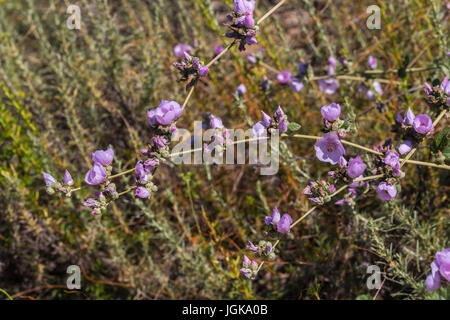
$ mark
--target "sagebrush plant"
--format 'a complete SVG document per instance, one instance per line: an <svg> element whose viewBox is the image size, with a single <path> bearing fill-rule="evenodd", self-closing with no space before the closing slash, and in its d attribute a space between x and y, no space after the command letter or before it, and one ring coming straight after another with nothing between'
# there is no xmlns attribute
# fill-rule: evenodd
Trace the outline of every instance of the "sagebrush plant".
<svg viewBox="0 0 450 320"><path fill-rule="evenodd" d="M181 59L173 64L180 74L178 81L186 82L187 97L180 103L164 95L158 107L146 111L149 128L136 127L114 106L105 105L100 88L80 85L88 96L94 96L94 104L114 111L124 123L136 156L125 150L120 152L136 162L131 169L122 170L123 161L118 158L114 143L105 149L92 152L92 163L87 152L88 141L74 108L74 99L79 93L70 82L54 83L48 89L59 91L58 97L66 108L65 116L71 118L69 129L84 161L91 167L85 175L84 183L95 187L94 194L81 201L98 219L95 226L86 228L80 240L92 243L89 234L102 231L116 261L115 268L129 268L126 282L105 280L91 282L98 285L102 284L135 289L134 298L148 298L149 274L155 269L161 288L168 286L169 279L164 266L154 266L155 251L165 252L159 243L165 240L169 255L175 252L175 277L184 277L193 282L186 286L186 292L173 293L177 280L165 292L166 297L251 297L251 284L241 280L237 283L229 281L221 288L222 279L237 277L239 273L245 278L255 279L266 262L272 264L273 278L262 278L261 282L272 284L258 291L258 297L283 297L269 288L288 288L290 284L277 279L277 273L297 278L295 287L316 298L321 290L316 281L306 287L288 265L284 267L281 261L291 261L293 266L299 263L298 256L285 254L279 247L297 240L300 251L310 250L310 259L320 256L322 237L307 244L300 244L305 226L299 224L309 217L320 208L327 212L338 210L346 221L348 235L358 234L358 240L371 246L366 251L381 258L378 264L385 264L384 277L391 285L385 292L386 296L404 295L409 298L445 296L444 287L435 295L425 292L439 289L449 278L450 269L445 198L439 200L438 184L446 188L448 173L448 128L437 130L445 122L450 103L450 84L447 79L449 54L444 33L446 12L443 17L437 2L430 9L438 44L433 45L436 54L432 65L416 68L412 66L425 52L420 52L412 62L396 53L397 68L382 68L373 53L367 57L367 67L356 64L345 41L341 50L337 50L318 19L315 5L308 1L303 2L305 10L314 19L323 48L307 37L313 55L300 50L287 59L290 66L296 58L301 60L294 77L290 70L272 66L264 62L267 56L280 64L269 45L265 45L262 23L290 1L281 0L257 20L255 12L257 8L254 0L234 0L231 13L226 16L228 32L223 35L232 40L224 47L215 45L212 60L200 58L203 50L196 40L193 46L182 42L174 47L175 57ZM212 255L227 232L231 232L242 216L241 208L228 208L228 196L214 186L210 165L205 163L206 179L193 179L193 171L181 175L184 187L175 194L168 188L162 188L159 172L163 166L169 166L171 139L181 119L191 113L188 104L198 86L208 94L208 80L220 90L222 84L211 71L230 52L238 67L243 68L242 59L230 50L236 45L243 53L260 43L266 48L247 54L244 77L251 86L251 93L261 97L261 105L252 106L253 111L249 114L250 92L242 82L228 101L235 106L230 114L243 116L259 143L267 143L274 131L281 132L280 155L285 171L274 178L280 187L271 201L277 203L271 210L266 197L274 194L269 183L264 193L259 180L252 186L262 207L255 206L255 197L247 196L244 211L259 211L247 228L238 227L239 239L253 255L254 261L236 251L244 248L230 238L233 247ZM113 81L104 93L116 96L119 106L127 112L131 104L148 105L145 99L125 98L118 73L127 74L128 61L138 52L131 52L122 59L117 44L121 40L115 24L109 19L101 31L111 48L98 55L107 64L103 74L88 76L74 81ZM88 191L65 169L62 179L54 178L54 171L43 172L47 192L65 195L66 203L80 200ZM401 182L414 174L402 167L408 164L418 168L421 183L433 185L435 193L409 183L406 194L411 197L423 195L428 204L438 198L427 221L417 213L417 204L411 208L402 194ZM376 140L375 146L369 147L350 141L357 137L369 137L375 130L371 125L361 124L361 117L373 110L387 115L392 122L392 133ZM140 260L138 253L131 259L121 244L121 234L111 236L107 227L121 226L126 234L133 234L128 225L145 222L156 232L153 236L144 228L135 239L144 245L137 250L146 257ZM235 145L215 109L204 116L215 131L212 144L204 149L220 153ZM307 155L300 167L297 162L294 140L315 140L313 155L321 162L329 163L334 168L325 173L309 164L315 157ZM142 199L156 199L162 191L166 198L159 206L173 205L174 217L181 224L182 234L176 234L171 226L173 222L155 214ZM195 207L194 198L198 199L198 186L204 182L209 190L212 204L227 212L224 218L211 222L201 202ZM409 98L404 105L388 111L390 101L416 92L423 88L424 101L417 115L411 109L419 109ZM196 237L183 222L176 197L185 197L197 230ZM42 146L49 148L48 137L38 137L35 129L25 141L39 149L40 162L46 156ZM143 53L149 47L141 42L139 49L145 65L156 73L162 73L160 64L149 65L157 56L157 52ZM125 216L118 211L116 201L120 198L127 203L130 194L140 213ZM8 88L13 80L6 79L2 87L6 103L20 112L21 104ZM410 87L408 75L431 72L424 86ZM403 90L394 98L383 101L383 84L389 87L393 82ZM212 2L197 1L198 8L205 14L213 30L217 28L211 18ZM321 92L320 97L312 99L313 111L308 111L300 95L307 97L311 91ZM8 163L2 173L12 186L19 178ZM312 128L305 128L308 114L319 113L323 119ZM29 223L38 234L44 234L45 222L50 213L45 210L45 220ZM365 283L363 270L353 291L363 298ZM63 61L47 66L58 77L64 78ZM199 273L205 275L207 289L199 289L193 277ZM198 255L186 251L184 240L185 236L202 253ZM14 128L9 109L3 107L6 116L1 127ZM337 92L342 89L342 81L349 81L351 89L339 100ZM338 235L328 245L339 246L341 226L327 232ZM355 109L362 98L374 105L357 113ZM293 219L293 213L281 215L278 208L306 212ZM50 42L40 43L39 54L50 54ZM421 170L437 170L439 175L429 181ZM25 107L21 115L32 131L32 119ZM300 103L297 112L285 107L293 98ZM32 73L25 71L22 81L32 86ZM115 213L116 221L104 221L105 213ZM98 5L105 10L105 16L110 18L107 3L99 1ZM329 251L321 256L336 255L339 248L328 247ZM231 221L231 228L226 225L218 236L219 223ZM254 123L252 117L260 109L262 121ZM414 154L423 154L427 161L411 160ZM160 17L161 3L153 7L155 17ZM92 122L104 122L94 109ZM274 33L284 40L276 19ZM128 4L123 4L125 10L134 16L135 10ZM306 133L308 129L323 132L320 136ZM137 82L141 75L133 74L129 83ZM296 239L293 230L297 225L302 229ZM66 42L71 40L63 39L62 50L68 52ZM326 70L326 75L315 75L315 70ZM5 136L15 143L13 131ZM76 53L69 65L78 72L73 64L77 58ZM42 93L29 91L37 100ZM336 297L337 293L330 290L326 297ZM181 13L187 9L174 1ZM89 261L91 270L95 270L96 261ZM56 239L47 238L48 243L57 244ZM277 85L269 79L275 73ZM261 211L269 214L261 221ZM70 241L80 241L74 233ZM310 271L320 275L320 267ZM434 253L437 258L427 267ZM151 85L143 82L137 89ZM16 66L27 71L28 65ZM115 184L116 178L122 178L123 182ZM156 298L161 293L150 290ZM226 258L220 263L217 254ZM262 110L274 112L272 117ZM117 269L108 273L124 273ZM350 286L341 279L341 286ZM288 181L290 191L283 186ZM310 247L315 242L320 249ZM87 60L97 64L103 61ZM373 200L375 191L379 200ZM429 147L424 151L425 140ZM157 38L163 35L156 31Z"/></svg>

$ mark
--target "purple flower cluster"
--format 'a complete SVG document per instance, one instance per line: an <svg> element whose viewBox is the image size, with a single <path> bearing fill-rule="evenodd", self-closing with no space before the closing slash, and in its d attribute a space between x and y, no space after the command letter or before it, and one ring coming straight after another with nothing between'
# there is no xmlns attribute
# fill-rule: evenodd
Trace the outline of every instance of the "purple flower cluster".
<svg viewBox="0 0 450 320"><path fill-rule="evenodd" d="M373 81L372 84L372 86L376 93L380 96L381 96L383 92L382 89L381 84L377 81ZM367 99L372 100L374 100L376 97L374 92L370 89L366 89L366 95Z"/></svg>
<svg viewBox="0 0 450 320"><path fill-rule="evenodd" d="M135 166L135 174L136 182L145 186L138 186L135 192L136 196L144 199L149 198L151 194L150 189L152 188L151 177L153 170L159 165L159 160L155 158L150 158L144 161L139 159Z"/></svg>
<svg viewBox="0 0 450 320"><path fill-rule="evenodd" d="M317 182L311 181L308 186L303 189L303 194L307 195L309 200L315 203L319 204L323 204L331 200L330 196L336 191L334 184L330 184L323 180Z"/></svg>
<svg viewBox="0 0 450 320"><path fill-rule="evenodd" d="M227 145L232 143L229 132L224 126L221 118L218 117L211 114L209 124L211 128L216 130L211 138L212 139L210 144L204 144L204 150L211 153L214 149L215 153L222 154L225 149Z"/></svg>
<svg viewBox="0 0 450 320"><path fill-rule="evenodd" d="M46 187L47 187L47 192L51 194L54 192L54 189L57 189L68 194L70 194L71 189L70 188L73 184L74 182L71 175L67 169L66 169L64 174L62 186L52 175L42 171L42 173Z"/></svg>
<svg viewBox="0 0 450 320"><path fill-rule="evenodd" d="M87 172L85 178L85 182L90 185L96 185L100 184L104 182L107 176L112 171L110 166L113 160L114 156L114 152L111 147L106 150L99 150L95 151L92 155L92 159L94 163L93 167Z"/></svg>
<svg viewBox="0 0 450 320"><path fill-rule="evenodd" d="M267 216L265 217L265 221L266 225L271 225L275 227L279 233L288 233L293 220L289 214L283 214L283 216L281 216L276 206L274 208L272 216Z"/></svg>
<svg viewBox="0 0 450 320"><path fill-rule="evenodd" d="M385 157L382 162L393 169L393 174L395 177L399 177L400 176L402 172L400 170L400 164L399 160L400 160L399 154L397 152L393 152L389 150L386 153Z"/></svg>
<svg viewBox="0 0 450 320"><path fill-rule="evenodd" d="M202 61L197 57L192 56L186 52L184 52L184 61L176 62L172 65L180 72L181 77L180 81L187 81L191 79L186 86L186 90L195 85L198 81L199 77L206 77L209 72L209 67L205 65L203 61Z"/></svg>
<svg viewBox="0 0 450 320"><path fill-rule="evenodd" d="M303 84L298 77L296 77L292 76L290 71L289 70L285 70L277 74L277 80L278 80L280 84L289 84L291 88L294 93L299 92L303 89Z"/></svg>
<svg viewBox="0 0 450 320"><path fill-rule="evenodd" d="M431 264L431 274L427 276L425 281L426 291L431 291L439 289L441 285L441 281L445 280L450 282L450 248L448 248L443 250L436 253L434 261Z"/></svg>
<svg viewBox="0 0 450 320"><path fill-rule="evenodd" d="M321 91L327 94L334 94L339 87L339 81L333 78L328 78L326 79L322 79L318 80L319 87L320 91ZM336 59L332 56L330 56L328 60L329 61L328 74L330 75L334 75L336 69L337 63Z"/></svg>
<svg viewBox="0 0 450 320"><path fill-rule="evenodd" d="M276 128L282 133L287 131L287 126L288 124L287 117L280 106L279 106L274 114L273 119L268 115L265 112L261 111L262 117L262 121L257 122L252 129L255 137L267 137L267 130L270 128Z"/></svg>
<svg viewBox="0 0 450 320"><path fill-rule="evenodd" d="M233 0L233 9L234 7L233 15L229 15L228 18L231 23L229 27L231 31L225 34L226 37L235 39L239 41L239 51L245 51L245 46L254 44L258 43L255 37L256 34L255 21L253 17L253 13L255 8L255 0Z"/></svg>
<svg viewBox="0 0 450 320"><path fill-rule="evenodd" d="M416 116L414 114L410 108L409 108L403 117L400 113L396 114L395 118L396 122L404 126L412 126L415 131L416 132L422 135L426 135L426 134L434 129L433 124L431 119L428 115L424 114L420 114Z"/></svg>
<svg viewBox="0 0 450 320"><path fill-rule="evenodd" d="M427 97L427 103L432 107L436 107L440 108L443 104L444 105L450 106L450 82L447 76L445 76L439 87L433 87L427 83L424 83L424 86Z"/></svg>
<svg viewBox="0 0 450 320"><path fill-rule="evenodd" d="M409 107L403 116L399 111L395 117L396 124L392 126L392 130L399 133L400 137L403 141L398 148L399 153L402 155L407 153L411 151L416 144L420 142L423 137L429 134L434 128L433 123L430 117L426 114L418 114L417 117Z"/></svg>
<svg viewBox="0 0 450 320"><path fill-rule="evenodd" d="M170 125L180 117L182 113L183 109L177 102L173 101L161 100L160 105L156 108L147 111L147 115L149 124L153 127L159 124L159 125L166 126Z"/></svg>
<svg viewBox="0 0 450 320"><path fill-rule="evenodd" d="M256 261L251 261L248 257L244 255L243 262L243 266L240 270L240 274L246 278L251 279L249 278L254 278L255 275L256 277L256 272L258 268L258 265Z"/></svg>

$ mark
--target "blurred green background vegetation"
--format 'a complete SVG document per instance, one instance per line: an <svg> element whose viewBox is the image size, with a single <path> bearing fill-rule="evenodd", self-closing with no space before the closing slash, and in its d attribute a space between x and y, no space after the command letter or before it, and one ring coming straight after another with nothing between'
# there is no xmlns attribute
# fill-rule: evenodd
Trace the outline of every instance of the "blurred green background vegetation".
<svg viewBox="0 0 450 320"><path fill-rule="evenodd" d="M146 201L129 196L121 198L103 216L93 216L81 205L90 192L84 189L67 199L46 195L41 170L60 178L67 167L79 186L90 165L91 152L111 145L115 152L114 172L134 167L140 149L150 137L145 110L158 106L160 99L183 101L186 93L172 64L176 60L172 49L179 41L192 45L196 39L200 42L194 53L206 60L212 58L214 45L226 45L224 21L232 6L232 0L80 0L75 2L51 0L3 0L0 4L0 287L17 299L256 299L371 299L377 292L366 288L366 266L375 264L387 272L388 278L377 295L377 299L440 298L448 296L444 289L426 294L423 283L436 251L449 247L448 204L449 176L447 171L407 165L400 195L390 203L380 201L372 190L354 208L327 206L318 210L292 232L292 240L281 242L277 259L266 264L256 281L251 282L240 278L239 273L246 242L260 240L264 229L264 218L275 206L297 219L312 206L301 192L309 179L324 176L330 167L315 158L311 142L301 140L283 141L285 150L278 175L261 177L253 166L183 166L163 165L155 176L159 191ZM235 48L213 67L207 80L199 85L177 126L193 130L192 123L210 112L222 118L228 128L247 128L246 118L258 121L261 109L271 114L280 103L290 119L302 124L302 133L320 134L321 122L320 107L333 101L345 106L344 111L360 112L374 105L358 89L360 82L342 80L337 94L328 96L319 91L316 83L310 83L298 94L276 84L275 74L260 67L252 68L245 59L247 53L264 47L264 62L279 70L290 69L294 74L300 61L310 61L318 74L325 74L328 57L342 55L358 70L367 69L367 56L377 57L379 69L400 69L408 57L408 67L429 67L444 59L448 34L448 11L442 1L335 1L291 0L262 24L257 44L241 55ZM390 126L396 113L410 108L416 113L426 110L422 91L416 91L391 100L383 114L375 110L360 118L358 134L348 139L366 146L378 144L391 136ZM390 83L383 83L383 99L444 75L445 69L437 68L421 73L409 73L402 77L394 73L383 75ZM77 293L66 292L66 268L73 263L82 267L82 291ZM366 7L376 3L382 10L381 30L368 30ZM80 30L69 30L66 26L68 4L80 5L82 22ZM248 88L244 109L235 107L233 93L241 82ZM277 1L258 0L255 16L259 17L272 7ZM264 93L259 85L264 74L274 81L274 90ZM414 158L427 161L430 153L424 146ZM126 176L116 183L124 188L133 177ZM347 149L349 156L357 155L356 150Z"/></svg>

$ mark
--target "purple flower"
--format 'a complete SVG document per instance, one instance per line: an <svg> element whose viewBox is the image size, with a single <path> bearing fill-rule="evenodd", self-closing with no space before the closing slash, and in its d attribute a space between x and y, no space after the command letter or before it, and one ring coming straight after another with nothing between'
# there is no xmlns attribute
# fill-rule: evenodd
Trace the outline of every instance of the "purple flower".
<svg viewBox="0 0 450 320"><path fill-rule="evenodd" d="M138 187L135 192L136 196L140 198L145 199L150 197L150 191L144 187Z"/></svg>
<svg viewBox="0 0 450 320"><path fill-rule="evenodd" d="M177 44L174 48L174 53L177 58L183 57L185 52L189 52L193 49L190 45L179 43L181 44Z"/></svg>
<svg viewBox="0 0 450 320"><path fill-rule="evenodd" d="M336 59L332 56L330 56L328 60L329 64L328 73L329 75L333 75L335 72L336 65L337 63Z"/></svg>
<svg viewBox="0 0 450 320"><path fill-rule="evenodd" d="M425 283L426 285L426 290L429 291L436 290L440 288L441 277L450 282L450 248L448 248L443 250L436 253L435 260L431 264L431 274L427 276Z"/></svg>
<svg viewBox="0 0 450 320"><path fill-rule="evenodd" d="M322 79L318 80L319 87L320 91L321 91L327 94L333 94L339 87L339 82L335 79L330 79Z"/></svg>
<svg viewBox="0 0 450 320"><path fill-rule="evenodd" d="M219 45L220 46L215 46L214 49L214 53L215 55L219 55L224 49L223 47Z"/></svg>
<svg viewBox="0 0 450 320"><path fill-rule="evenodd" d="M433 90L430 84L429 84L425 82L424 85L425 92L427 96L431 94Z"/></svg>
<svg viewBox="0 0 450 320"><path fill-rule="evenodd" d="M341 156L345 155L345 150L338 137L335 133L330 132L323 135L322 138L315 143L314 147L316 151L316 155L319 160L324 162L328 162L332 164L337 164Z"/></svg>
<svg viewBox="0 0 450 320"><path fill-rule="evenodd" d="M282 106L278 106L278 107L275 113L274 114L274 118L277 120L279 120L285 117L285 114L281 107Z"/></svg>
<svg viewBox="0 0 450 320"><path fill-rule="evenodd" d="M418 133L422 134L426 134L433 129L433 125L432 121L428 115L424 114L419 114L414 118L413 125L414 130Z"/></svg>
<svg viewBox="0 0 450 320"><path fill-rule="evenodd" d="M252 127L253 134L254 132L254 137L257 138L262 137L266 137L267 133L267 129L265 125L262 121L258 122Z"/></svg>
<svg viewBox="0 0 450 320"><path fill-rule="evenodd" d="M256 252L254 253L258 252L258 247L257 247L250 241L248 241L247 246L247 248L253 252Z"/></svg>
<svg viewBox="0 0 450 320"><path fill-rule="evenodd" d="M253 12L255 8L255 0L234 0L233 3L233 7L235 12L239 14L253 13Z"/></svg>
<svg viewBox="0 0 450 320"><path fill-rule="evenodd" d="M373 87L376 92L381 96L382 94L382 90L381 85L378 81L374 81L372 84ZM375 95L372 90L367 90L366 93L366 97L370 100L371 100L375 99Z"/></svg>
<svg viewBox="0 0 450 320"><path fill-rule="evenodd" d="M450 281L450 248L448 248L436 253L436 260L435 258L436 263L439 268L440 275L446 279L448 281Z"/></svg>
<svg viewBox="0 0 450 320"><path fill-rule="evenodd" d="M99 202L96 200L92 198L88 198L83 204L83 206L88 207L95 207L99 205Z"/></svg>
<svg viewBox="0 0 450 320"><path fill-rule="evenodd" d="M173 101L162 100L160 104L157 108L150 110L147 113L149 124L154 127L156 123L163 125L168 125L179 118L181 115L183 110L181 106L177 102Z"/></svg>
<svg viewBox="0 0 450 320"><path fill-rule="evenodd" d="M339 159L339 165L340 167L344 167L347 166L347 161L342 155Z"/></svg>
<svg viewBox="0 0 450 320"><path fill-rule="evenodd" d="M446 95L450 95L450 83L447 77L445 77L442 82L440 86L440 87L442 90Z"/></svg>
<svg viewBox="0 0 450 320"><path fill-rule="evenodd" d="M403 120L403 124L407 126L410 125L412 125L415 118L415 116L411 109L409 107L408 109Z"/></svg>
<svg viewBox="0 0 450 320"><path fill-rule="evenodd" d="M250 28L254 27L255 23L254 19L252 15L253 14L247 14L244 19L244 22L243 23L246 28Z"/></svg>
<svg viewBox="0 0 450 320"><path fill-rule="evenodd" d="M308 198L308 200L309 200L316 203L321 204L324 202L318 197L314 197L312 198Z"/></svg>
<svg viewBox="0 0 450 320"><path fill-rule="evenodd" d="M402 155L407 153L411 151L412 149L412 142L409 140L405 140L398 148L399 153Z"/></svg>
<svg viewBox="0 0 450 320"><path fill-rule="evenodd" d="M149 173L145 170L142 159L141 161L140 159L136 164L135 169L136 179L141 183L146 183L148 182L147 173Z"/></svg>
<svg viewBox="0 0 450 320"><path fill-rule="evenodd" d="M331 122L339 118L341 112L341 108L339 104L334 103L330 103L332 104L324 106L321 108L321 112L324 119L330 122Z"/></svg>
<svg viewBox="0 0 450 320"><path fill-rule="evenodd" d="M221 119L222 118L216 117L213 115L211 115L210 118L210 127L213 129L219 128L223 128L224 127Z"/></svg>
<svg viewBox="0 0 450 320"><path fill-rule="evenodd" d="M254 64L258 61L257 60L255 56L254 53L250 53L247 57L247 61L252 64Z"/></svg>
<svg viewBox="0 0 450 320"><path fill-rule="evenodd" d="M369 56L368 59L368 64L371 69L376 69L377 65L377 59L372 56Z"/></svg>
<svg viewBox="0 0 450 320"><path fill-rule="evenodd" d="M285 70L277 74L277 79L281 84L285 84L289 83L289 82L291 78L291 74L289 70Z"/></svg>
<svg viewBox="0 0 450 320"><path fill-rule="evenodd" d="M246 92L247 90L244 84L240 84L237 88L237 91L238 95L243 96Z"/></svg>
<svg viewBox="0 0 450 320"><path fill-rule="evenodd" d="M295 77L291 77L291 80L289 84L291 88L294 93L299 92L303 89L304 85L303 84L299 79Z"/></svg>
<svg viewBox="0 0 450 320"><path fill-rule="evenodd" d="M396 197L397 193L397 190L395 186L393 185L387 184L386 182L382 182L377 186L376 191L381 200L388 201L389 201Z"/></svg>
<svg viewBox="0 0 450 320"><path fill-rule="evenodd" d="M308 63L300 62L299 65L298 70L299 68L299 75L303 75L307 73L307 71Z"/></svg>
<svg viewBox="0 0 450 320"><path fill-rule="evenodd" d="M67 169L66 168L63 180L63 183L67 185L71 185L73 184L73 180L71 175Z"/></svg>
<svg viewBox="0 0 450 320"><path fill-rule="evenodd" d="M247 278L251 278L250 277L252 273L250 269L246 268L241 268L240 271L241 275Z"/></svg>
<svg viewBox="0 0 450 320"><path fill-rule="evenodd" d="M310 195L312 194L311 190L311 186L308 186L303 189L303 194Z"/></svg>
<svg viewBox="0 0 450 320"><path fill-rule="evenodd" d="M390 152L392 151L388 150L384 159L383 158L383 163L393 168L394 169L398 169L400 164L399 163L399 154L395 152Z"/></svg>
<svg viewBox="0 0 450 320"><path fill-rule="evenodd" d="M92 155L92 160L96 163L103 165L108 165L112 163L114 156L114 152L112 148L108 148L107 150L99 150L95 151Z"/></svg>
<svg viewBox="0 0 450 320"><path fill-rule="evenodd" d="M427 276L427 277L425 281L426 289L424 290L428 291L431 291L436 290L440 288L440 283L441 281L439 272L439 268L436 262L436 260L435 260L430 264L431 268L431 274Z"/></svg>
<svg viewBox="0 0 450 320"><path fill-rule="evenodd" d="M440 86L440 87L447 96L450 96L450 82L447 77L445 77ZM446 104L450 106L450 97L449 97L446 102Z"/></svg>
<svg viewBox="0 0 450 320"><path fill-rule="evenodd" d="M100 164L99 163L95 163L93 167L88 171L85 177L85 182L90 185L97 185L103 182L106 178L106 171L104 167Z"/></svg>
<svg viewBox="0 0 450 320"><path fill-rule="evenodd" d="M259 43L258 42L257 40L254 36L250 35L247 35L245 39L245 42L250 45L255 44ZM240 45L240 49L243 49L239 51L244 51L245 49L245 47L241 47Z"/></svg>
<svg viewBox="0 0 450 320"><path fill-rule="evenodd" d="M164 149L168 143L166 138L162 136L155 136L152 138L152 142L156 145L158 149Z"/></svg>
<svg viewBox="0 0 450 320"><path fill-rule="evenodd" d="M358 156L354 158L350 158L349 163L348 161L347 175L353 179L354 179L362 175L365 170L367 166L366 165L359 156Z"/></svg>
<svg viewBox="0 0 450 320"><path fill-rule="evenodd" d="M290 231L290 227L292 223L292 219L289 214L284 214L281 218L277 226L277 231L281 233L287 233Z"/></svg>
<svg viewBox="0 0 450 320"><path fill-rule="evenodd" d="M281 107L279 105L275 113L274 114L274 119L278 122L278 126L277 127L280 132L286 132L287 130L287 120L286 116Z"/></svg>
<svg viewBox="0 0 450 320"><path fill-rule="evenodd" d="M198 72L198 73L200 77L204 77L207 76L208 72L209 72L209 68L206 66L204 66L200 68Z"/></svg>
<svg viewBox="0 0 450 320"><path fill-rule="evenodd" d="M265 217L265 223L268 225L272 224L276 226L279 223L280 219L280 214L277 208L278 207L274 207L272 217L268 216Z"/></svg>
<svg viewBox="0 0 450 320"><path fill-rule="evenodd" d="M280 132L282 132L282 133L287 131L287 122L286 118L282 118L279 122L279 123L277 127Z"/></svg>
<svg viewBox="0 0 450 320"><path fill-rule="evenodd" d="M262 121L264 125L266 128L270 126L271 125L271 121L272 121L271 117L268 115L263 111L261 111L263 121Z"/></svg>
<svg viewBox="0 0 450 320"><path fill-rule="evenodd" d="M192 61L192 66L193 64L194 69L199 70L200 68L200 59L197 57L193 57L189 55L189 54L185 52L184 55L185 55L185 59L188 61Z"/></svg>
<svg viewBox="0 0 450 320"><path fill-rule="evenodd" d="M243 265L246 266L250 265L251 261L246 255L244 255L243 260Z"/></svg>
<svg viewBox="0 0 450 320"><path fill-rule="evenodd" d="M42 172L46 186L51 187L54 182L56 182L56 179L55 181L54 177L47 173L43 172Z"/></svg>

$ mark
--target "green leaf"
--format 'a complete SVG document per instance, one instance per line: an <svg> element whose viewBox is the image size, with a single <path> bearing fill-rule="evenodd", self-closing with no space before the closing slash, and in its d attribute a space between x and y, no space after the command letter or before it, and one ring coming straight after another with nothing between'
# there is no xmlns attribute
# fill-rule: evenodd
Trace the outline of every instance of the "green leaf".
<svg viewBox="0 0 450 320"><path fill-rule="evenodd" d="M292 132L297 131L301 128L301 125L297 123L293 122L289 122L288 126L287 127L288 130Z"/></svg>
<svg viewBox="0 0 450 320"><path fill-rule="evenodd" d="M447 152L448 154L449 150L449 142L448 135L450 130L450 126L441 131L436 134L431 146L432 151L436 153L438 151Z"/></svg>

